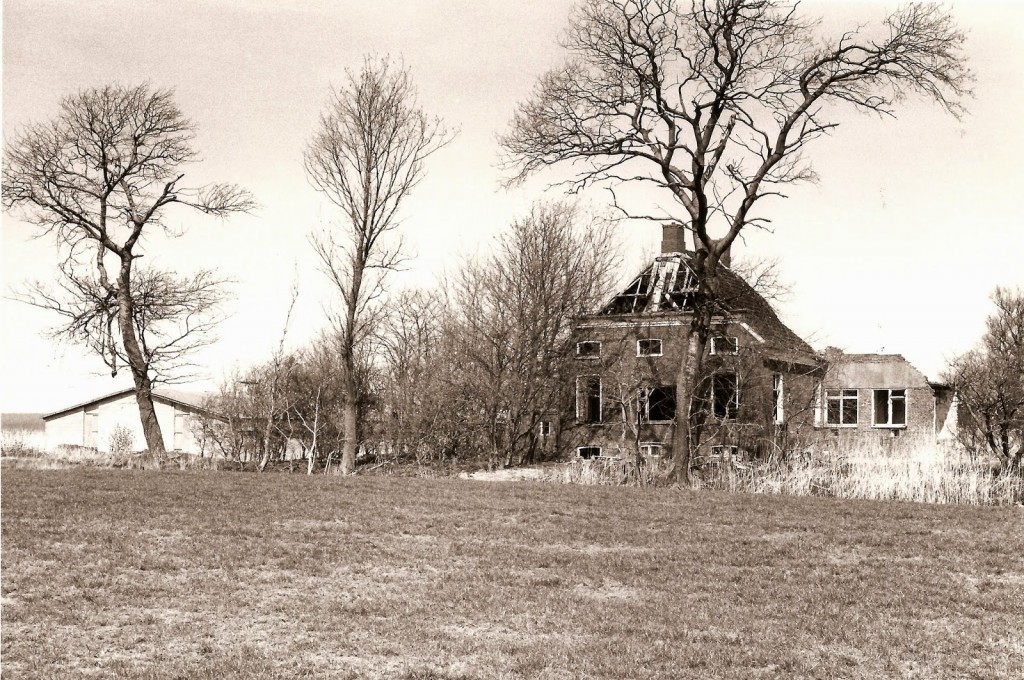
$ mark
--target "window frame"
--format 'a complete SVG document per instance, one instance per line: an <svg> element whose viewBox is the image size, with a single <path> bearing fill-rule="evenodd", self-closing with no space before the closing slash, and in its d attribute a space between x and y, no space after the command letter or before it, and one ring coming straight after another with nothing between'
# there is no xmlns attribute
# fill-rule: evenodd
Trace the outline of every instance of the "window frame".
<svg viewBox="0 0 1024 680"><path fill-rule="evenodd" d="M785 423L785 388L784 373L777 372L772 374L772 422L776 425L781 425Z"/></svg>
<svg viewBox="0 0 1024 680"><path fill-rule="evenodd" d="M576 420L577 424L599 424L603 423L603 381L600 374L585 374L576 376ZM585 380L595 378L597 381L597 410L596 419L592 417L586 419L582 417L581 400L581 380ZM584 399L589 402L590 394L588 390L587 397ZM587 408L588 414L590 410L588 403Z"/></svg>
<svg viewBox="0 0 1024 680"><path fill-rule="evenodd" d="M538 435L542 438L546 438L551 436L552 432L552 421L548 420L540 420L538 424Z"/></svg>
<svg viewBox="0 0 1024 680"><path fill-rule="evenodd" d="M600 359L603 348L601 340L583 340L576 343L576 353L575 355L577 359ZM592 345L596 346L596 351L592 353L581 353L581 345Z"/></svg>
<svg viewBox="0 0 1024 680"><path fill-rule="evenodd" d="M576 453L577 457L586 460L591 460L603 455L603 450L601 446L587 445L576 447ZM596 452L589 456L585 457L581 454L584 449L596 451Z"/></svg>
<svg viewBox="0 0 1024 680"><path fill-rule="evenodd" d="M860 390L857 388L826 388L825 391L823 422L825 427L834 428L856 428L859 424L860 409L859 408L859 394ZM834 399L839 401L839 411L840 421L842 421L844 412L843 402L847 400L853 399L855 404L854 419L853 423L834 423L829 421L829 402ZM830 395L830 393L838 393L838 395ZM845 394L850 392L854 394Z"/></svg>
<svg viewBox="0 0 1024 680"><path fill-rule="evenodd" d="M641 442L639 445L639 450L642 456L646 458L652 457L659 458L663 456L664 446L662 442L657 442L652 441L648 442ZM656 448L657 453L653 452Z"/></svg>
<svg viewBox="0 0 1024 680"><path fill-rule="evenodd" d="M712 374L712 378L710 406L711 415L715 420L732 422L738 420L740 405L740 391L739 374L735 371L718 371ZM733 385L732 404L731 410L727 405L724 411L724 415L719 415L717 381L723 376L731 376Z"/></svg>
<svg viewBox="0 0 1024 680"><path fill-rule="evenodd" d="M735 356L739 354L739 340L738 336L713 336L711 339L711 354L718 356ZM722 340L730 341L731 345L728 351L721 351L717 346L718 342Z"/></svg>
<svg viewBox="0 0 1024 680"><path fill-rule="evenodd" d="M872 388L872 415L871 422L873 428L884 429L903 429L907 428L909 397L907 388ZM902 394L896 398L903 401L903 423L897 424L892 422L893 414L893 392L901 392ZM887 413L887 422L879 423L878 420L877 405L878 393L887 393L886 405Z"/></svg>
<svg viewBox="0 0 1024 680"><path fill-rule="evenodd" d="M641 424L659 424L670 423L674 421L676 417L677 405L674 385L658 385L654 386L647 386L639 388L637 394L637 416ZM672 390L673 417L665 419L652 420L650 416L651 395L654 390L664 390L667 389Z"/></svg>
<svg viewBox="0 0 1024 680"><path fill-rule="evenodd" d="M643 338L637 339L636 346L636 357L658 357L663 356L663 339L659 338ZM641 353L641 343L657 343L657 352L651 352Z"/></svg>

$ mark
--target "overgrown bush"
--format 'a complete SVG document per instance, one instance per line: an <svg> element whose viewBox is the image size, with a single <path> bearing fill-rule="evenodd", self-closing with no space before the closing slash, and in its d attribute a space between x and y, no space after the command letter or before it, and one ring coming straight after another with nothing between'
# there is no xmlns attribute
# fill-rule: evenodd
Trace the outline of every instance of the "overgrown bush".
<svg viewBox="0 0 1024 680"><path fill-rule="evenodd" d="M125 458L131 454L134 444L134 437L131 431L125 426L118 424L111 432L109 440L109 453L116 459L120 459Z"/></svg>

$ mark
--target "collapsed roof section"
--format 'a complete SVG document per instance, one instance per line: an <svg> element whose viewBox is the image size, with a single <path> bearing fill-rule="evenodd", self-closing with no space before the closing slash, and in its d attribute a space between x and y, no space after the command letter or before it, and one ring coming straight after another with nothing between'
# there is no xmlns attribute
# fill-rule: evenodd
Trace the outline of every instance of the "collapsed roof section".
<svg viewBox="0 0 1024 680"><path fill-rule="evenodd" d="M599 311L597 315L648 314L677 311L681 312L692 311L697 287L697 277L681 254L658 256L653 263L642 271L640 275L632 281L622 293L616 295Z"/></svg>
<svg viewBox="0 0 1024 680"><path fill-rule="evenodd" d="M642 317L682 315L692 313L698 286L697 277L689 261L696 255L691 252L661 254L620 293L614 296L595 316L600 317ZM819 362L812 348L781 321L770 304L739 275L726 265L720 269L717 305L725 317L745 322L754 329L765 349L770 350L778 359L800 364L817 366Z"/></svg>

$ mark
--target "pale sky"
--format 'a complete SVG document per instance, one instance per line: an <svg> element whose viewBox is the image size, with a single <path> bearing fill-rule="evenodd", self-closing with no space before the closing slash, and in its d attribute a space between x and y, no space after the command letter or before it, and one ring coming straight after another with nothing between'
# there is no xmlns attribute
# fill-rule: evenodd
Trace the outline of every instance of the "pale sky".
<svg viewBox="0 0 1024 680"><path fill-rule="evenodd" d="M267 358L279 339L292 277L297 273L301 295L290 332L292 346L313 337L333 299L316 267L307 236L334 216L303 176L302 153L330 89L369 52L400 57L411 69L424 108L461 132L453 143L430 160L426 178L405 206L402 232L416 257L395 285L429 284L471 253L486 252L497 235L535 199L560 197L540 180L510 193L500 187L497 138L539 75L562 59L557 39L568 17L569 0L440 0L300 2L210 0L178 2L5 0L3 4L3 131L9 137L21 124L54 116L61 95L112 82L174 88L179 107L200 126L196 144L205 161L187 170L193 184L227 180L247 187L262 205L258 212L220 221L177 212L186 234L176 240L154 235L145 246L149 263L184 272L211 267L236 281L219 343L198 357L206 376L191 388L205 389L231 370ZM1018 46L1024 8L1011 4L953 4L954 16L969 32L968 55L978 79L969 115L961 122L920 101L902 105L897 121L845 114L839 129L810 150L820 182L795 188L770 206L774 232L750 232L736 255L778 257L793 292L780 307L781 318L819 350L829 343L851 352L901 353L933 379L951 356L968 349L981 335L994 286L1024 286L1024 125L1024 49ZM98 357L49 341L43 334L57 319L20 303L2 299L1 411L50 411L130 384L127 372L112 380ZM52 240L32 239L32 227L3 216L2 267L4 295L24 280L53 278L57 256ZM805 3L805 14L824 16L826 29L880 21L896 4ZM621 225L621 241L632 263L655 250L661 229L639 223ZM602 194L589 199L599 208Z"/></svg>

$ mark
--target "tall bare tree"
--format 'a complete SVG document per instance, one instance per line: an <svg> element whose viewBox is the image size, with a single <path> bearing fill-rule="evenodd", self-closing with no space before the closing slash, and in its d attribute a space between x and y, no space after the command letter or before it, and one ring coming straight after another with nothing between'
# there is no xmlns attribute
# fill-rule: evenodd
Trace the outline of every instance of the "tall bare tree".
<svg viewBox="0 0 1024 680"><path fill-rule="evenodd" d="M153 271L144 282L135 283L134 264L141 255L141 239L158 229L168 232L167 209L175 204L219 216L254 208L251 196L233 184L218 184L196 187L183 186L183 167L199 158L192 146L195 127L176 106L171 92L142 85L134 87L110 86L82 91L63 99L54 119L25 127L6 144L3 172L3 206L36 225L41 235L53 235L65 259L65 275L74 271L77 265L88 260L94 268L94 279L80 272L69 274L67 292L84 296L80 300L87 308L117 311L109 320L106 349L100 351L116 374L119 359L127 362L133 377L140 416L148 448L157 455L166 450L152 400L151 357L139 339L139 317L151 312L139 310L136 294L172 280ZM73 339L76 326L74 322L67 327ZM188 291L188 283L176 293Z"/></svg>
<svg viewBox="0 0 1024 680"><path fill-rule="evenodd" d="M997 311L988 318L986 331L978 347L954 359L944 377L956 387L958 404L958 438L973 450L986 450L998 458L1004 467L1018 473L1024 472L1024 291L997 287L992 296Z"/></svg>
<svg viewBox="0 0 1024 680"><path fill-rule="evenodd" d="M692 262L700 284L688 340L690 348L676 378L681 410L674 442L672 479L688 482L691 446L689 413L716 308L721 259L745 227L765 225L769 220L758 210L766 197L779 196L786 185L814 178L805 150L839 124L834 114L845 108L892 116L898 103L908 95L921 95L958 117L972 78L961 51L966 37L943 7L929 4L912 4L895 10L875 32L859 27L831 40L817 36L816 22L799 18L796 6L764 0L699 0L693 4L671 0L581 0L563 42L569 60L540 78L532 96L519 106L503 144L511 184L523 180L549 165L562 165L571 170L570 191L593 184L650 186L673 201L667 215L616 204L631 217L678 221L693 233L699 247Z"/></svg>
<svg viewBox="0 0 1024 680"><path fill-rule="evenodd" d="M311 183L342 211L343 218L332 230L317 235L312 242L327 275L341 297L341 311L333 318L344 371L345 399L344 434L341 468L344 475L354 471L360 423L357 366L381 314L379 304L384 293L383 277L401 264L401 242L395 236L400 206L425 174L425 160L453 138L438 118L431 118L418 106L416 90L408 70L384 60L366 59L359 73L347 72L347 81L331 98L305 154L305 167Z"/></svg>

